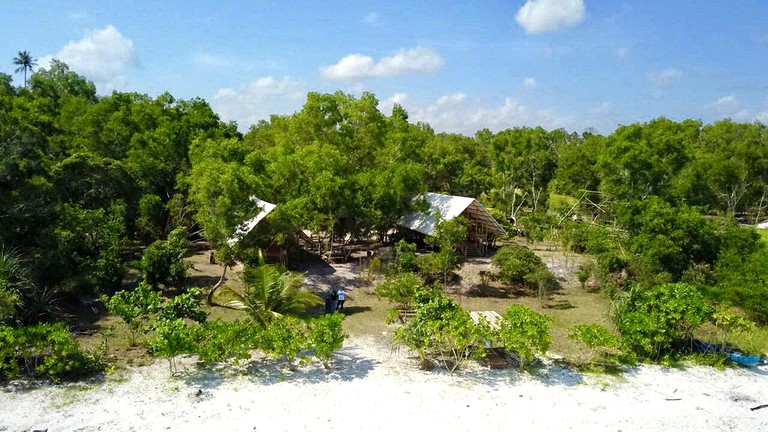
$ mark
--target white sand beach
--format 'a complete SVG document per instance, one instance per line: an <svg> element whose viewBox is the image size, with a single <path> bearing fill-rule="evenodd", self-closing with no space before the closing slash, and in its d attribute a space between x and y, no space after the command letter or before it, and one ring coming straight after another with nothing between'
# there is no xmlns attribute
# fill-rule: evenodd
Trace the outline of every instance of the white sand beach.
<svg viewBox="0 0 768 432"><path fill-rule="evenodd" d="M12 384L0 390L0 431L46 430L52 431L141 431L194 430L241 431L317 430L326 431L431 430L454 431L480 430L487 431L532 430L697 431L768 430L768 409L749 410L768 402L768 366L722 370L696 366L683 369L671 369L658 366L639 366L619 377L604 375L584 375L549 363L536 377L513 369L491 370L478 365L452 375L442 371L423 372L402 352L392 353L387 343L371 338L350 339L335 357L334 368L329 374L318 364L307 365L290 374L277 361L255 361L238 370L230 366L214 371L196 369L193 358L184 359L185 372L170 379L166 361L158 360L151 366L129 369L106 378L102 383L46 385L31 389Z"/></svg>

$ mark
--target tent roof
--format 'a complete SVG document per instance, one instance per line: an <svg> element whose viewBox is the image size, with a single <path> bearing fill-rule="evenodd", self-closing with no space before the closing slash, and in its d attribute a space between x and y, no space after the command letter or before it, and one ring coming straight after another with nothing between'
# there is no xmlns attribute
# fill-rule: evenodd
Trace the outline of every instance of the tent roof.
<svg viewBox="0 0 768 432"><path fill-rule="evenodd" d="M467 215L470 219L483 226L489 231L499 234L505 234L506 232L487 211L482 205L473 198L438 194L434 193L427 193L416 198L419 199L424 198L429 204L430 208L428 213L415 212L401 218L398 222L399 225L427 235L433 235L435 230L436 224L435 214L439 213L442 220L450 220L466 211Z"/></svg>
<svg viewBox="0 0 768 432"><path fill-rule="evenodd" d="M251 197L250 200L260 208L261 210L256 216L244 222L238 227L233 235L226 241L230 246L241 240L267 215L277 206L275 205L255 197Z"/></svg>

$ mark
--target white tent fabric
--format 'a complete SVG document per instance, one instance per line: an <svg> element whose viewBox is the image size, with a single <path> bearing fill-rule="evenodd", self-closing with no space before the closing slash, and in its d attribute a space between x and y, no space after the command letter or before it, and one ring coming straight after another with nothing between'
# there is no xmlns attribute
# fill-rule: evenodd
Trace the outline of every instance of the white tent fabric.
<svg viewBox="0 0 768 432"><path fill-rule="evenodd" d="M256 216L242 223L236 230L232 237L227 240L227 243L231 246L240 241L244 237L265 217L277 206L275 205L255 197L251 197L251 201L261 210Z"/></svg>
<svg viewBox="0 0 768 432"><path fill-rule="evenodd" d="M405 216L398 221L399 225L426 235L434 235L436 224L435 214L439 214L442 220L450 220L461 214L466 210L469 217L477 223L483 225L488 231L500 234L505 234L506 232L484 208L484 207L473 198L438 194L434 193L427 193L422 196L417 197L417 199L425 199L431 207L427 213L415 212Z"/></svg>
<svg viewBox="0 0 768 432"><path fill-rule="evenodd" d="M768 229L768 220L763 222L762 222L756 225L756 228L761 229Z"/></svg>

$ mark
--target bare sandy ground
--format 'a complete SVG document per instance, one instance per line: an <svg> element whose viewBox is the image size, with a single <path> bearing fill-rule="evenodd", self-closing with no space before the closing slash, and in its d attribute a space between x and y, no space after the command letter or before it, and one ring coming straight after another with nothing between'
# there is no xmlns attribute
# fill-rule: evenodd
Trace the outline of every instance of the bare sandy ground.
<svg viewBox="0 0 768 432"><path fill-rule="evenodd" d="M44 430L53 431L207 431L251 431L306 430L357 431L398 430L487 431L532 430L697 431L768 430L768 408L751 412L752 407L768 403L768 366L720 371L704 367L692 367L682 370L651 366L634 367L621 377L585 375L550 364L536 376L510 369L492 371L476 365L458 374L420 371L405 352L393 352L380 340L361 338L349 340L335 358L333 371L327 372L317 364L306 365L291 374L278 362L257 360L239 367L226 366L215 370L199 370L190 357L182 361L187 371L170 379L164 360L147 367L133 368L93 384L45 385L30 389L11 384L0 390L0 431Z"/></svg>

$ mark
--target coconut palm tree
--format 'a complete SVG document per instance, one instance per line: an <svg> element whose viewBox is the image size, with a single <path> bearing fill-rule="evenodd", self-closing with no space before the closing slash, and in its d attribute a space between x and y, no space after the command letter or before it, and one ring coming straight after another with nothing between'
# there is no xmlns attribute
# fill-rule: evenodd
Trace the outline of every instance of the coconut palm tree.
<svg viewBox="0 0 768 432"><path fill-rule="evenodd" d="M253 267L246 267L243 278L248 288L244 296L225 286L221 288L218 297L223 298L230 298L222 306L246 311L255 320L265 327L274 319L289 314L295 315L304 312L307 308L321 303L321 298L303 288L304 283L302 274L288 271L278 265L268 265L264 263L263 256L260 256L260 265Z"/></svg>
<svg viewBox="0 0 768 432"><path fill-rule="evenodd" d="M18 66L15 70L15 74L23 71L24 75L24 85L26 88L27 82L27 72L33 72L35 66L37 66L36 59L34 59L28 51L20 51L17 56L13 60L13 64Z"/></svg>

